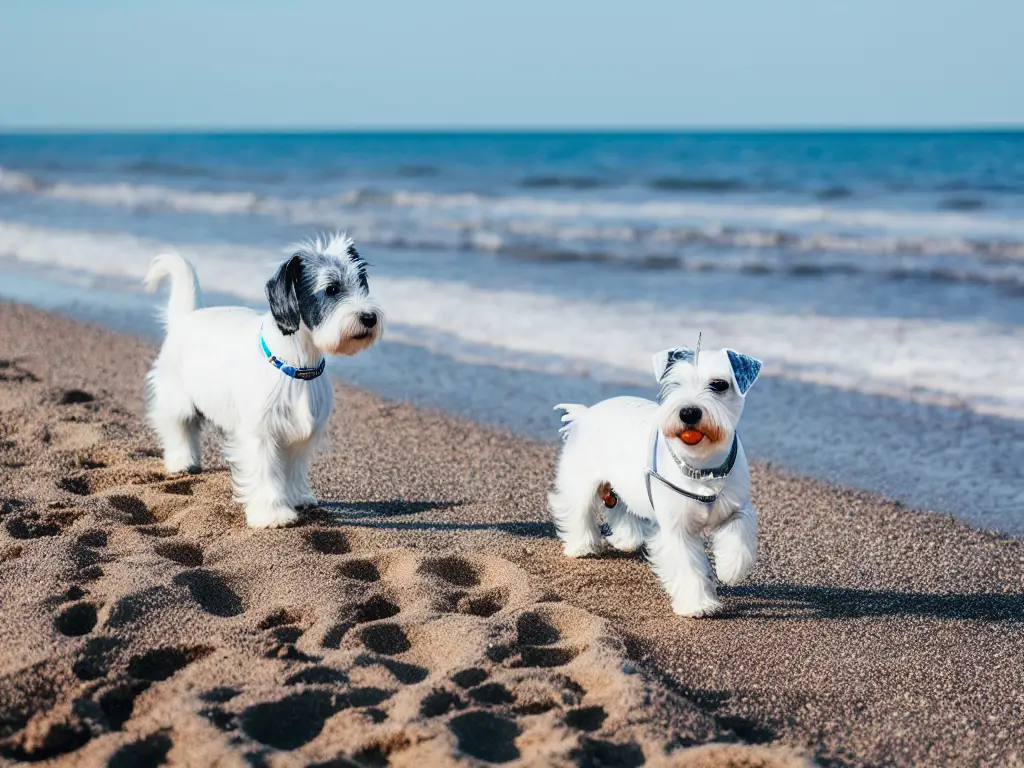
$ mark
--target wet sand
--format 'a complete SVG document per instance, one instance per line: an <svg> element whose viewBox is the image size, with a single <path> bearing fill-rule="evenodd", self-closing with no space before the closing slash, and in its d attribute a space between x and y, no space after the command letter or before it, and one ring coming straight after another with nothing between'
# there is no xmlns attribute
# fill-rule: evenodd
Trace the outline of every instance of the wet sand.
<svg viewBox="0 0 1024 768"><path fill-rule="evenodd" d="M556 448L339 385L330 448L316 461L312 483L324 505L293 530L252 532L231 500L227 473L210 434L204 447L204 474L169 477L163 473L154 436L142 425L143 378L153 345L22 306L0 303L0 644L0 757L88 765L394 765L502 762L536 765L801 765L800 751L826 765L1014 765L1024 760L1017 731L1024 711L1024 550L1020 541L970 529L949 517L913 512L881 499L755 466L754 497L763 518L760 562L748 585L723 590L726 611L714 620L685 620L671 614L665 596L641 558L609 556L579 561L563 559L542 505Z"/></svg>

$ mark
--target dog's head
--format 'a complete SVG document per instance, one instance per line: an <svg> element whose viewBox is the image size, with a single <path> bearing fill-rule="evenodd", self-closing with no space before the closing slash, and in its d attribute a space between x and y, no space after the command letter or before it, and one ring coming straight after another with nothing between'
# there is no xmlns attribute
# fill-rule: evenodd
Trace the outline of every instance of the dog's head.
<svg viewBox="0 0 1024 768"><path fill-rule="evenodd" d="M325 353L352 355L374 343L383 333L384 312L370 296L366 264L350 239L342 233L298 244L293 256L281 265L274 276L266 285L266 291L274 321L283 334L290 335L304 328L309 332L316 347Z"/></svg>
<svg viewBox="0 0 1024 768"><path fill-rule="evenodd" d="M655 374L661 386L659 420L663 434L680 456L698 462L712 456L731 445L743 410L746 394L760 372L762 362L729 349L700 351L699 356L690 348L672 348L656 354L653 361Z"/></svg>

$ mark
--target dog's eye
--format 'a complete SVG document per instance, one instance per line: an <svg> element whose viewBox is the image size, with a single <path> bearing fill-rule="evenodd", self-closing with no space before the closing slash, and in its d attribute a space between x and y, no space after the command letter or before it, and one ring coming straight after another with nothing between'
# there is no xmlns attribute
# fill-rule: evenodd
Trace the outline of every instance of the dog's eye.
<svg viewBox="0 0 1024 768"><path fill-rule="evenodd" d="M730 384L727 381L719 379L714 379L709 382L708 386L713 392L720 393L726 392L730 388Z"/></svg>
<svg viewBox="0 0 1024 768"><path fill-rule="evenodd" d="M326 289L325 292L328 297L334 297L338 296L341 292L341 287L337 284L329 284Z"/></svg>

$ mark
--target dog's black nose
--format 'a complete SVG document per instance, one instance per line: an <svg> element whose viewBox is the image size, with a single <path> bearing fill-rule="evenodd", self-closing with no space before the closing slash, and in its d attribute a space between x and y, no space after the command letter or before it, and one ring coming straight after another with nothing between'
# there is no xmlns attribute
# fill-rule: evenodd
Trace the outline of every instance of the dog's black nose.
<svg viewBox="0 0 1024 768"><path fill-rule="evenodd" d="M376 313L370 312L364 312L359 315L360 322L364 327L369 329L375 327L378 321L378 317Z"/></svg>
<svg viewBox="0 0 1024 768"><path fill-rule="evenodd" d="M699 407L693 406L688 406L681 409L679 413L680 420L687 425L696 425L702 419L702 411Z"/></svg>

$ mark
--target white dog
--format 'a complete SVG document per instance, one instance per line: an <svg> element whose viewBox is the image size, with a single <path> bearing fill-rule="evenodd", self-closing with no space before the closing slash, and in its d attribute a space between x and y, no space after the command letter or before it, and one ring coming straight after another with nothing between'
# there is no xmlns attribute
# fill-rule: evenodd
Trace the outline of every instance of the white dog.
<svg viewBox="0 0 1024 768"><path fill-rule="evenodd" d="M339 235L302 243L265 286L271 310L263 314L241 307L200 308L199 286L192 264L176 254L155 257L145 281L152 291L167 277L172 281L166 316L166 338L148 377L148 419L161 438L167 472L200 472L200 431L204 419L225 432L225 454L230 466L236 499L245 506L247 524L257 528L285 526L297 520L297 509L318 503L308 484L308 464L333 408L333 391L329 376L323 376L326 354L352 355L374 343L382 333L384 313L370 297L365 263L348 237Z"/></svg>
<svg viewBox="0 0 1024 768"><path fill-rule="evenodd" d="M684 348L666 350L654 356L654 372L661 385L659 403L636 397L613 397L589 408L581 405L560 405L565 439L549 504L566 556L578 557L597 553L603 547L598 515L605 506L611 532L608 542L617 549L633 552L646 542L651 565L671 598L674 612L686 616L711 615L720 609L702 534L710 534L718 578L727 585L739 583L755 564L757 537L757 513L751 502L749 468L736 432L748 390L760 372L761 362L730 350L700 352Z"/></svg>

